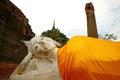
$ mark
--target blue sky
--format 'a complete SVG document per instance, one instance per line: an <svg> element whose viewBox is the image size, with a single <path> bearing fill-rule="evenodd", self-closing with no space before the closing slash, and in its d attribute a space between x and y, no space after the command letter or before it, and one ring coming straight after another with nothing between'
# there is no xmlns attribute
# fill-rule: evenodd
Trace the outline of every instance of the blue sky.
<svg viewBox="0 0 120 80"><path fill-rule="evenodd" d="M99 34L112 33L118 36L119 39L120 37L120 1L118 0L33 0L10 0L18 7L19 7L29 20L29 23L31 26L36 35L40 35L42 32L52 28L53 22L55 18L56 26L56 28L60 29L60 31L69 37L71 37L75 35L87 35L87 27L85 9L85 4L89 2L92 2L94 6L95 10L95 14L96 18L97 26Z"/></svg>

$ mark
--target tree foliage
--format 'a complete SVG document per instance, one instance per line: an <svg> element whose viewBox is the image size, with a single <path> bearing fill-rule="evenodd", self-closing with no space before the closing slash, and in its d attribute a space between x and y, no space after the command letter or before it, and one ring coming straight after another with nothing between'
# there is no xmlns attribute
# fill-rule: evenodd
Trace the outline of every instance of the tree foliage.
<svg viewBox="0 0 120 80"><path fill-rule="evenodd" d="M117 40L117 36L113 34L109 34L101 35L99 33L99 37L100 39L111 40Z"/></svg>
<svg viewBox="0 0 120 80"><path fill-rule="evenodd" d="M55 28L54 28L50 30L48 30L43 32L42 35L45 36L49 37L58 42L62 44L63 45L70 39L65 36L67 35L65 35L62 33L61 33L59 29Z"/></svg>

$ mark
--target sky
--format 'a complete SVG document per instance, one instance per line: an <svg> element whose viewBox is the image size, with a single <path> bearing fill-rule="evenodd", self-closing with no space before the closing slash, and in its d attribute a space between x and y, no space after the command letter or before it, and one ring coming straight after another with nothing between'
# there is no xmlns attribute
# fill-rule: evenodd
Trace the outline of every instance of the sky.
<svg viewBox="0 0 120 80"><path fill-rule="evenodd" d="M95 9L95 13L97 25L99 35L100 34L104 34L108 33L117 35L118 39L120 39L120 1L118 0L9 0L12 2L20 9L29 20L29 24L30 24L33 31L36 35L39 35L44 31L52 29L54 18L55 20L55 27L57 28L69 38L75 35L83 35L87 36L87 26L85 8L85 4L91 2L93 3Z"/></svg>

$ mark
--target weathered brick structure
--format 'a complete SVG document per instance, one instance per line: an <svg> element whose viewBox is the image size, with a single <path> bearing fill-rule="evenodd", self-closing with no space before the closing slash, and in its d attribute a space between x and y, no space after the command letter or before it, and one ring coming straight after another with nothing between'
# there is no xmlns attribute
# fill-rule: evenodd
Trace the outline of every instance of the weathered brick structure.
<svg viewBox="0 0 120 80"><path fill-rule="evenodd" d="M89 37L93 37L98 38L97 26L96 23L94 11L94 7L92 3L90 2L91 3L87 3L85 7L86 14L87 18L87 28L88 32L87 32Z"/></svg>

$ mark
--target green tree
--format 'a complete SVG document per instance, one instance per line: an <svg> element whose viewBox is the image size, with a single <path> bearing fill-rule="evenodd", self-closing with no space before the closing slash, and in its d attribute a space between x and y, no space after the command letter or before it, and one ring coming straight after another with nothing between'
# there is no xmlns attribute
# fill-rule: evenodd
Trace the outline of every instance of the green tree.
<svg viewBox="0 0 120 80"><path fill-rule="evenodd" d="M111 40L117 40L117 36L113 34L109 34L101 35L99 33L99 37L100 39Z"/></svg>
<svg viewBox="0 0 120 80"><path fill-rule="evenodd" d="M59 29L55 28L53 28L53 29L42 32L42 35L45 36L49 37L58 42L62 44L62 46L70 39L65 36L67 35L65 35L62 33L61 33Z"/></svg>

